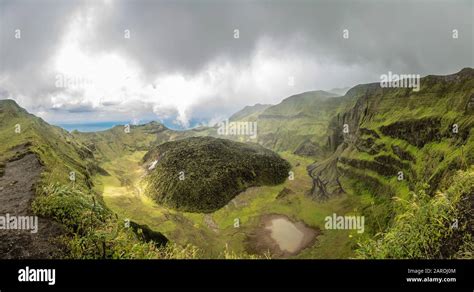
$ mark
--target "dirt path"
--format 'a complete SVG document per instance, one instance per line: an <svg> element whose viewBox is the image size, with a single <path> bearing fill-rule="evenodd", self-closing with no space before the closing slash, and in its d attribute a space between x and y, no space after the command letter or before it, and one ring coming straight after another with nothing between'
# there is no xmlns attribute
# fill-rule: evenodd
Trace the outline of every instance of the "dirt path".
<svg viewBox="0 0 474 292"><path fill-rule="evenodd" d="M5 167L5 173L0 179L0 216L4 217L8 214L11 216L33 216L31 209L31 203L35 194L33 189L34 183L38 180L43 168L34 154L28 153L20 159L14 161L8 162ZM65 233L60 225L50 220L43 218L38 218L38 229L37 233L33 233L29 230L10 230L0 229L0 259L19 259L28 258L32 259L49 258L57 258L64 254L60 244L56 242L55 238Z"/></svg>
<svg viewBox="0 0 474 292"><path fill-rule="evenodd" d="M215 221L213 220L212 215L208 214L207 213L204 217L204 222L208 228L209 228L214 231L212 232L219 233L219 227Z"/></svg>

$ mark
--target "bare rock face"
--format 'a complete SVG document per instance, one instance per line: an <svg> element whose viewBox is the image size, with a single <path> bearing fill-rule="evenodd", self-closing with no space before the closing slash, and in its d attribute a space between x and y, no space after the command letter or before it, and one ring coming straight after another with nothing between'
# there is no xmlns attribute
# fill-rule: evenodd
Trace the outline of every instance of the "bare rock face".
<svg viewBox="0 0 474 292"><path fill-rule="evenodd" d="M474 112L474 92L470 97L466 106L466 111L469 112Z"/></svg>

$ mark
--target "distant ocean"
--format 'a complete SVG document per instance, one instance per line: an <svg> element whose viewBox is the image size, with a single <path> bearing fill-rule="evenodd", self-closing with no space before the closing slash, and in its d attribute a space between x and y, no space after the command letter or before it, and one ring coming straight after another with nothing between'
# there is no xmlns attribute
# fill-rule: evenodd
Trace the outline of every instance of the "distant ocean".
<svg viewBox="0 0 474 292"><path fill-rule="evenodd" d="M112 128L117 125L124 125L130 123L130 121L112 121L108 122L104 122L84 123L59 123L55 125L60 127L70 132L76 130L82 132L93 132L106 130ZM175 121L170 119L162 121L167 128L175 130L184 130L186 129L173 122ZM190 128L194 127L199 125L199 124L205 122L202 120L194 120L194 119L190 121L191 126ZM140 121L140 124L145 124L151 121Z"/></svg>
<svg viewBox="0 0 474 292"><path fill-rule="evenodd" d="M61 127L66 130L72 132L70 131L76 130L82 132L93 132L106 130L112 128L117 125L124 125L130 122L122 122L116 121L118 122L98 122L92 123L70 124L55 124L60 127Z"/></svg>

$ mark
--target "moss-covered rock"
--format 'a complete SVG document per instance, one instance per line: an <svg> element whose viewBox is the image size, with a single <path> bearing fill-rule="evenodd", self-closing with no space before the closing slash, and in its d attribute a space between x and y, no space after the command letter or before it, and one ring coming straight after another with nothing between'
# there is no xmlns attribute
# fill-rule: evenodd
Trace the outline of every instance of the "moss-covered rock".
<svg viewBox="0 0 474 292"><path fill-rule="evenodd" d="M144 158L145 166L149 172L146 178L147 184L147 192L153 199L159 203L178 210L193 212L212 212L222 207L238 194L251 186L282 184L288 175L291 166L277 154L256 144L246 144L223 139L208 137L194 137L186 139L165 143L154 148L147 153Z"/></svg>
<svg viewBox="0 0 474 292"><path fill-rule="evenodd" d="M141 225L135 222L131 221L130 222L130 226L132 229L142 241L147 242L152 242L157 247L165 246L168 242L169 241L162 233L155 231L154 231L147 225Z"/></svg>

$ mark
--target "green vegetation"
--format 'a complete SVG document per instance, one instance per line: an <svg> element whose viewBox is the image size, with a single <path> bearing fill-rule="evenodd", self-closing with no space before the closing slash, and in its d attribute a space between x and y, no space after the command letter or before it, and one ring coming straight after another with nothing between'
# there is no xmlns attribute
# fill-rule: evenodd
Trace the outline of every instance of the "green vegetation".
<svg viewBox="0 0 474 292"><path fill-rule="evenodd" d="M114 217L111 212L100 203L96 201L94 197L90 197L78 190L57 184L53 184L43 188L37 199L32 204L33 211L38 215L50 218L63 224L70 233L62 238L67 250L67 257L79 259L96 258L144 258L179 257L179 254L184 252L191 257L195 252L195 248L189 247L180 250L176 246L160 248L151 243L146 243L139 240L142 229L134 232L131 228L127 228Z"/></svg>
<svg viewBox="0 0 474 292"><path fill-rule="evenodd" d="M288 175L290 165L276 154L256 144L247 144L209 137L195 137L186 139L164 143L150 150L143 159L147 167L151 170L146 179L148 183L146 190L149 195L159 203L178 210L192 212L212 212L222 207L239 193L252 186L267 185L273 185L282 183Z"/></svg>
<svg viewBox="0 0 474 292"><path fill-rule="evenodd" d="M474 167L470 171L460 172L454 177L451 187L443 193L439 192L433 197L428 196L424 190L412 193L410 198L406 199L395 197L398 211L393 224L388 231L377 234L374 238L362 243L357 255L362 258L420 258L424 259L443 258L473 258L472 218L472 201L474 197Z"/></svg>
<svg viewBox="0 0 474 292"><path fill-rule="evenodd" d="M11 100L0 101L0 177L10 162L33 152L44 167L36 185L37 196L31 206L35 213L61 223L67 229L63 239L69 258L272 258L270 253L248 254L248 240L265 215L281 214L295 221L301 221L318 232L315 243L298 254L296 258L472 258L474 247L472 236L472 207L474 188L474 70L468 68L450 76L429 76L422 79L420 92L402 88L381 89L378 84L357 85L340 98L325 92L309 92L289 97L276 106L260 105L245 108L231 117L230 121L253 121L258 123L258 143L267 148L251 143L244 144L217 138L189 138L199 136L211 136L239 140L238 136L217 136L216 128L203 127L187 131L173 131L156 122L131 127L129 133L121 126L95 133L66 132L28 113ZM365 215L365 231L362 235L352 230L324 230L324 218L334 213L341 215ZM123 226L126 219L132 220L132 229ZM291 169L295 179L286 179ZM344 124L348 126L350 132L343 133ZM70 172L75 173L75 181L70 180ZM237 218L240 226L234 227Z"/></svg>
<svg viewBox="0 0 474 292"><path fill-rule="evenodd" d="M97 202L94 196L88 196L81 191L73 188L56 183L42 188L36 199L32 204L33 211L38 215L45 217L51 218L69 228L71 232L81 233L94 226L101 224L109 214L102 204Z"/></svg>

